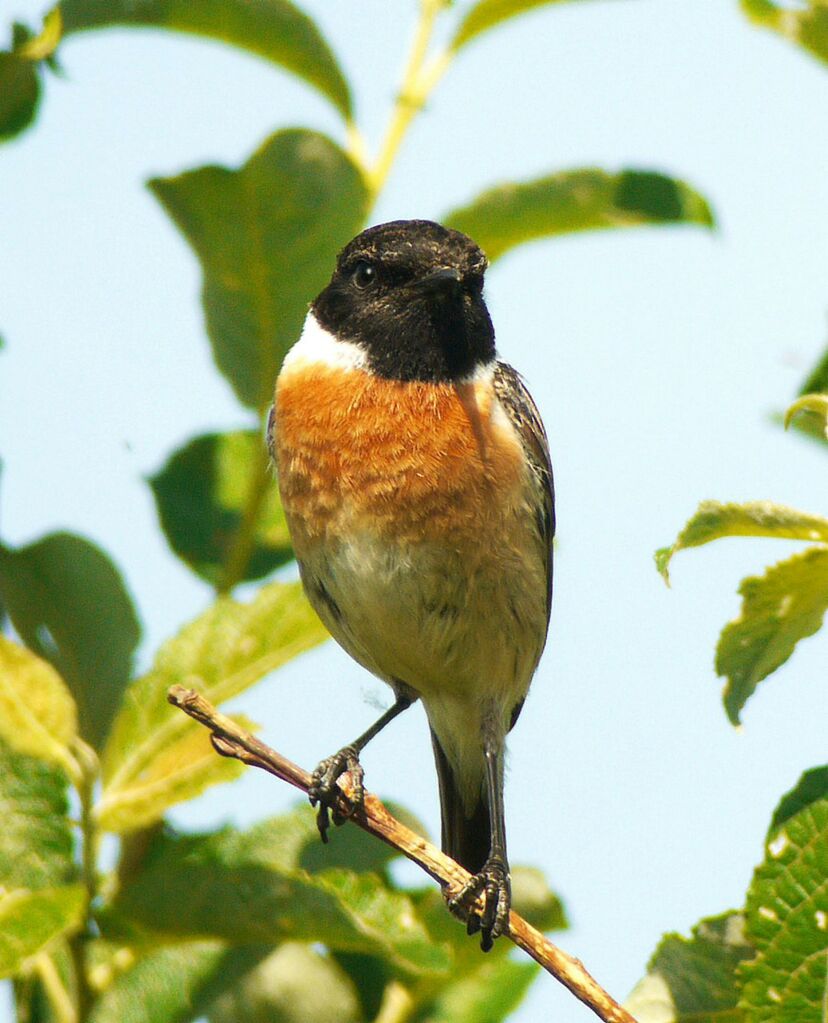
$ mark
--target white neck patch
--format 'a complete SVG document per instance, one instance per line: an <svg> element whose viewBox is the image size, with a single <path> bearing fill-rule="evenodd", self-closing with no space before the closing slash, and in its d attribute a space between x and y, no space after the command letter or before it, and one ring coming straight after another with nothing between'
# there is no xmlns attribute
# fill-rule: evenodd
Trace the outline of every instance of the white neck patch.
<svg viewBox="0 0 828 1023"><path fill-rule="evenodd" d="M344 370L367 370L367 354L359 345L352 342L339 340L319 324L312 312L308 312L299 340L290 349L283 362L282 372L303 365L319 365Z"/></svg>

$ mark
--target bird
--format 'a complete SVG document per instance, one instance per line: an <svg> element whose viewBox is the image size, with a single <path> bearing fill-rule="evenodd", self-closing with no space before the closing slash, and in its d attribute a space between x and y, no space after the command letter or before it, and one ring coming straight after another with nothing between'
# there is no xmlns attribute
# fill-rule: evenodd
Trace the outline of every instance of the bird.
<svg viewBox="0 0 828 1023"><path fill-rule="evenodd" d="M552 595L554 489L548 442L540 414L520 374L498 358L493 325L482 293L488 258L465 234L428 220L399 220L368 227L340 250L329 283L312 302L299 338L284 359L277 380L267 433L283 507L306 596L333 637L354 660L391 687L395 701L367 731L316 767L309 793L325 841L329 809L339 805L338 777L350 771L355 807L364 796L360 751L392 720L420 699L430 727L440 794L442 849L473 876L465 886L446 895L449 907L480 940L484 952L508 929L511 894L503 799L505 740L518 718L546 642Z"/></svg>

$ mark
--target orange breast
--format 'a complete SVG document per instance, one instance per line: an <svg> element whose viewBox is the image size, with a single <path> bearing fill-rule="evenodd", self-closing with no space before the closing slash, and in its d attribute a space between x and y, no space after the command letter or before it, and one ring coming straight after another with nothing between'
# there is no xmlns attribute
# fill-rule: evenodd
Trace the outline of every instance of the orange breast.
<svg viewBox="0 0 828 1023"><path fill-rule="evenodd" d="M359 370L345 370L303 363L283 371L276 388L276 450L282 500L298 547L354 529L367 528L405 541L432 540L462 545L464 540L483 536L520 504L524 465L519 441L496 402L490 381L461 385L389 381Z"/></svg>

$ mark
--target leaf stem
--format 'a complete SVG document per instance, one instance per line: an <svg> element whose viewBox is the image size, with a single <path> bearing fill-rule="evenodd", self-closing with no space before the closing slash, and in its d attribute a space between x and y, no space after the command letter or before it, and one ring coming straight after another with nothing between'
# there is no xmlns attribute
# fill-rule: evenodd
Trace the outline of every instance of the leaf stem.
<svg viewBox="0 0 828 1023"><path fill-rule="evenodd" d="M420 16L408 60L403 74L402 81L385 135L374 165L369 174L368 182L372 200L376 200L387 178L394 160L410 123L425 104L429 96L448 67L453 56L453 50L446 49L427 63L427 57L435 23L439 15L448 5L451 0L421 0Z"/></svg>
<svg viewBox="0 0 828 1023"><path fill-rule="evenodd" d="M94 750L79 738L74 741L74 755L80 770L80 777L76 785L80 803L81 865L81 876L86 892L85 926L70 939L69 946L73 962L76 982L76 1023L85 1023L94 1002L94 993L89 981L87 957L87 944L92 935L90 926L93 906L98 893L97 880L97 865L99 834L94 817L94 792L100 769L98 758Z"/></svg>
<svg viewBox="0 0 828 1023"><path fill-rule="evenodd" d="M220 576L215 588L218 595L228 594L243 580L255 543L256 530L262 506L270 484L269 457L266 446L262 443L258 452L251 476L241 521L235 535Z"/></svg>
<svg viewBox="0 0 828 1023"><path fill-rule="evenodd" d="M39 976L51 1007L54 1013L57 1023L78 1023L78 1017L76 1009L51 957L45 953L38 956L35 962L35 968Z"/></svg>
<svg viewBox="0 0 828 1023"><path fill-rule="evenodd" d="M409 1020L416 1005L414 998L408 989L397 980L392 980L385 987L378 1013L373 1023L405 1023Z"/></svg>

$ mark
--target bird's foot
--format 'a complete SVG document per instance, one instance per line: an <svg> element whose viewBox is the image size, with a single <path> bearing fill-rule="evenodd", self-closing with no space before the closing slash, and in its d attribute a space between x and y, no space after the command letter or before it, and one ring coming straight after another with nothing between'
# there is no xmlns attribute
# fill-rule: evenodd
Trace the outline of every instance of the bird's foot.
<svg viewBox="0 0 828 1023"><path fill-rule="evenodd" d="M327 833L332 819L336 826L343 824L364 802L364 790L363 783L364 771L359 761L358 752L355 746L347 746L321 761L313 772L308 790L308 794L311 805L319 808L317 814L317 825L322 841L327 843L328 839ZM338 779L347 771L351 777L351 793L349 798L337 784ZM343 813L343 801L349 804L348 812Z"/></svg>
<svg viewBox="0 0 828 1023"><path fill-rule="evenodd" d="M467 934L481 933L481 948L485 952L491 949L496 938L507 932L511 900L511 890L509 868L504 857L495 854L490 856L480 871L472 877L460 891L448 897L448 906L452 913L466 920Z"/></svg>

